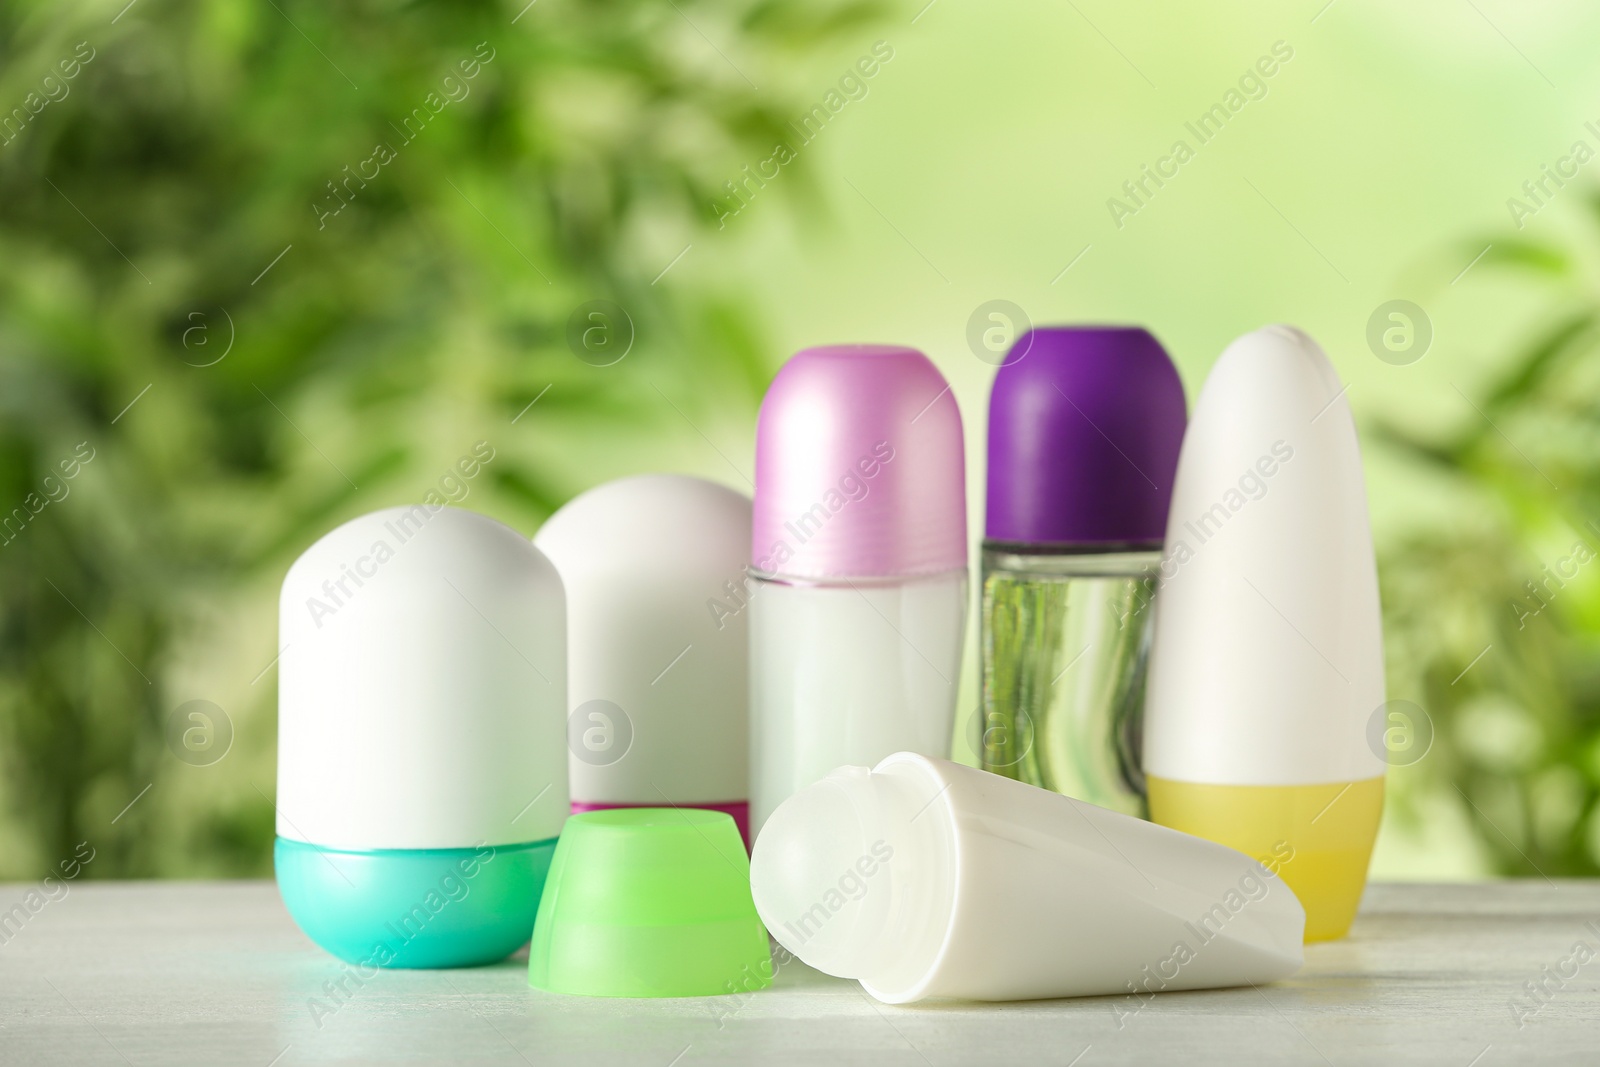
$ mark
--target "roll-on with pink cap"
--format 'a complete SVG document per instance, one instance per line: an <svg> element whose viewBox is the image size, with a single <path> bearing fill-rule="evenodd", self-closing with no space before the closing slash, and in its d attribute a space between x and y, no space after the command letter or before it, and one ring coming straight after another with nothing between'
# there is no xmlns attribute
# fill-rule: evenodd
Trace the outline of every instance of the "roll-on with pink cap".
<svg viewBox="0 0 1600 1067"><path fill-rule="evenodd" d="M804 349L785 363L768 391L759 414L751 563L751 830L787 797L842 764L871 764L900 749L941 757L949 755L966 607L967 559L964 457L960 412L945 378L922 352L899 346L848 345Z"/></svg>

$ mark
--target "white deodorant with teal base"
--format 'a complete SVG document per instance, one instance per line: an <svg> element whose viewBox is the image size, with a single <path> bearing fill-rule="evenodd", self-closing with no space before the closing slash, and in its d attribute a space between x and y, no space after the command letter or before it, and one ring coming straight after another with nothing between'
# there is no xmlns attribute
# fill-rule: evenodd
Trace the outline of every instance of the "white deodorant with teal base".
<svg viewBox="0 0 1600 1067"><path fill-rule="evenodd" d="M314 942L347 962L370 967L446 967L490 963L509 955L529 939L555 841L568 810L564 593L554 566L522 534L484 516L454 507L419 505L382 510L345 523L311 546L288 571L280 600L280 684L276 875L291 916Z"/></svg>

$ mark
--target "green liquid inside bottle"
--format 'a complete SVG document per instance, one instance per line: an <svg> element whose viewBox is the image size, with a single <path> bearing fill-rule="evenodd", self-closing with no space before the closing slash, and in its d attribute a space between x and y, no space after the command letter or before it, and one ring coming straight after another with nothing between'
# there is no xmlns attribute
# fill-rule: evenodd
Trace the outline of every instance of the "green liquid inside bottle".
<svg viewBox="0 0 1600 1067"><path fill-rule="evenodd" d="M1130 815L1148 817L1144 778L1139 765L1146 670L1159 549L1145 546L1120 546L1108 551L1050 550L1040 546L986 542L982 554L982 703L972 739L983 769Z"/></svg>

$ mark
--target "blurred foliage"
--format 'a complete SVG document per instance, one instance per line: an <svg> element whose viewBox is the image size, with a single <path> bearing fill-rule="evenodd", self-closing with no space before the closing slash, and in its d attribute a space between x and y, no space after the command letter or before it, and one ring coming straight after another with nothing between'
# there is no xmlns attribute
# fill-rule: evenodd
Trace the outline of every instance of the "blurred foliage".
<svg viewBox="0 0 1600 1067"><path fill-rule="evenodd" d="M97 850L86 877L265 874L271 869L274 591L289 560L331 525L361 511L419 497L479 438L498 449L466 503L530 529L595 474L594 441L625 434L666 445L724 412L752 413L772 367L740 297L663 273L691 243L704 256L725 180L770 152L814 92L783 89L805 56L836 41L867 41L885 6L873 0L554 0L450 3L150 0L55 4L34 0L0 7L0 512L0 878L37 877L88 838ZM1367 439L1454 493L1455 506L1380 546L1391 693L1424 703L1437 731L1428 758L1390 774L1399 817L1429 819L1428 794L1456 800L1494 866L1512 875L1600 872L1600 340L1600 286L1577 249L1497 234L1468 286L1493 267L1552 293L1545 327L1486 384L1462 387L1462 420L1447 432L1379 424ZM164 737L173 708L211 690L193 685L195 649L238 674L234 751L210 768L179 763ZM568 317L594 298L625 307L638 341L616 367L587 366L568 348ZM784 195L809 196L805 158L785 171Z"/></svg>
<svg viewBox="0 0 1600 1067"><path fill-rule="evenodd" d="M1577 248L1495 234L1470 248L1489 246L1483 264L1531 281L1550 295L1542 327L1487 383L1461 393L1463 417L1452 430L1430 435L1396 424L1379 424L1371 440L1439 478L1458 496L1447 513L1380 548L1391 694L1419 694L1436 732L1432 750L1414 771L1462 806L1480 846L1498 871L1510 875L1555 877L1600 874L1600 405L1600 280L1585 271ZM1587 201L1592 238L1600 238L1600 193ZM1400 791L1403 818L1426 818L1418 806L1403 806L1421 791Z"/></svg>
<svg viewBox="0 0 1600 1067"><path fill-rule="evenodd" d="M0 7L0 195L0 514L11 515L0 558L0 877L35 877L88 838L99 850L90 877L270 871L272 671L245 691L258 706L254 761L224 760L195 804L160 800L182 767L162 739L172 708L194 695L169 681L181 647L243 621L225 614L245 600L259 623L288 561L337 520L423 493L474 440L488 437L500 451L468 506L519 516L529 530L589 476L580 447L516 419L537 398L539 420L647 433L713 409L752 412L771 370L736 295L656 279L680 251L716 223L709 207L725 178L769 152L798 103L746 76L776 81L811 48L866 28L881 12L873 0L594 0L580 3L378 2L114 0L90 4L23 3ZM590 367L568 350L567 320L579 303L602 297L626 308L639 340L617 368Z"/></svg>

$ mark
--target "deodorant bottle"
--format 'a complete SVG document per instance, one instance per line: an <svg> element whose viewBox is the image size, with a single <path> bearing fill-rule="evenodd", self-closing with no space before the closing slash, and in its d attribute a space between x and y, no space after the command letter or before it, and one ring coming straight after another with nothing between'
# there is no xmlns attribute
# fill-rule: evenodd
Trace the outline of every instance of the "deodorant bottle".
<svg viewBox="0 0 1600 1067"><path fill-rule="evenodd" d="M964 457L960 414L947 382L925 355L908 347L838 346L801 350L780 369L763 402L758 423L750 591L751 701L751 814L753 831L786 797L842 764L869 765L900 749L947 757L951 746L967 594Z"/></svg>
<svg viewBox="0 0 1600 1067"><path fill-rule="evenodd" d="M745 495L702 479L674 474L649 474L615 480L580 494L555 513L538 532L534 542L558 568L566 591L568 618L568 738L573 812L605 808L678 806L714 809L732 815L748 844L748 618L745 567L750 542L751 502Z"/></svg>
<svg viewBox="0 0 1600 1067"><path fill-rule="evenodd" d="M1217 841L1257 858L1276 856L1283 877L1305 906L1308 941L1345 935L1358 906L1383 803L1384 749L1368 741L1368 727L1385 700L1379 596L1357 435L1343 387L1321 348L1298 329L1271 325L1236 340L1219 358L1203 387L1183 446L1168 527L1151 667L1144 752L1152 818L1165 825Z"/></svg>
<svg viewBox="0 0 1600 1067"><path fill-rule="evenodd" d="M1078 996L1119 996L1107 1002L1120 1027L1158 992L1264 983L1291 975L1302 966L1304 912L1295 897L1274 875L1274 867L1211 842L948 761L900 752L869 769L845 766L795 794L773 814L751 857L750 880L755 906L772 936L806 964L833 976L857 979L868 994L888 1004L950 998L1002 1001Z"/></svg>
<svg viewBox="0 0 1600 1067"><path fill-rule="evenodd" d="M1139 763L1150 624L1162 540L1185 422L1185 395L1177 372L1157 339L1137 327L1061 327L1035 329L1018 339L996 376L990 400L986 533L982 554L982 718L973 736L981 767L1129 815L1145 816L1144 782Z"/></svg>
<svg viewBox="0 0 1600 1067"><path fill-rule="evenodd" d="M358 977L375 967L444 967L488 963L504 958L528 940L557 836L568 811L564 598L557 570L523 535L487 517L441 504L389 508L349 521L317 541L289 568L281 593L276 872L280 891L291 916L313 941L356 967Z"/></svg>

